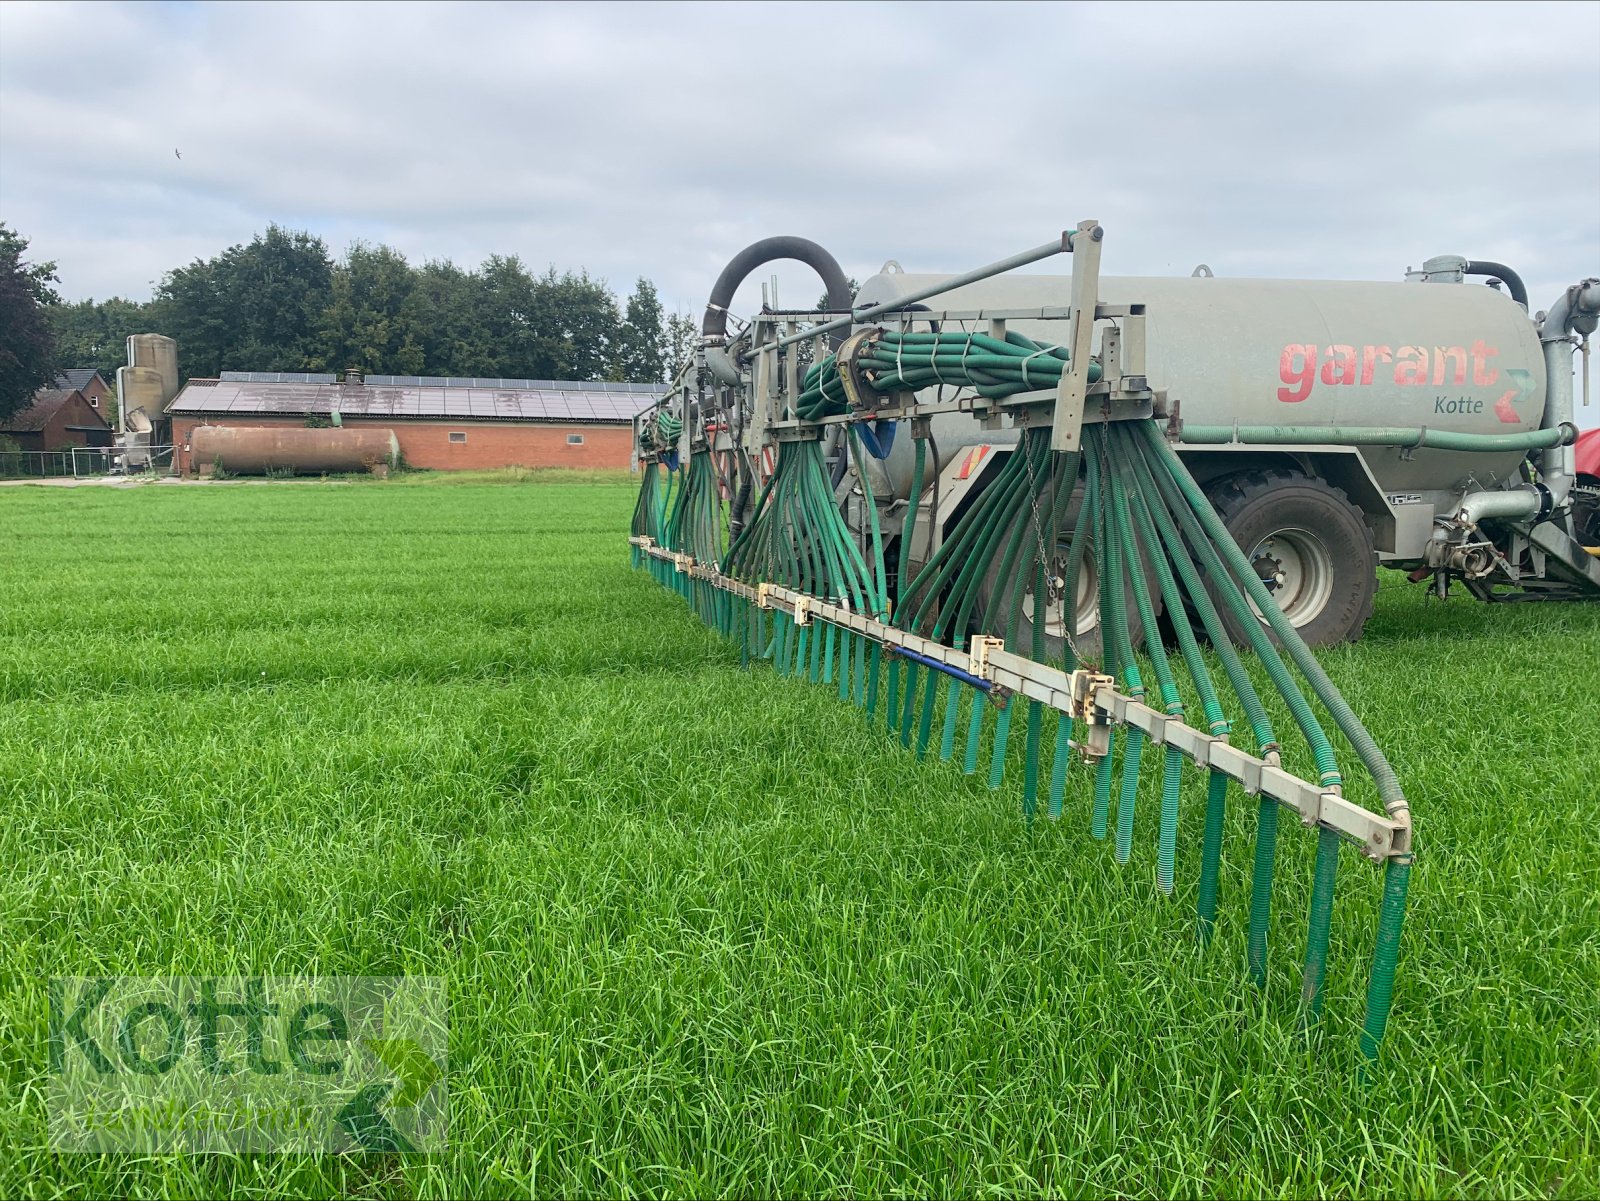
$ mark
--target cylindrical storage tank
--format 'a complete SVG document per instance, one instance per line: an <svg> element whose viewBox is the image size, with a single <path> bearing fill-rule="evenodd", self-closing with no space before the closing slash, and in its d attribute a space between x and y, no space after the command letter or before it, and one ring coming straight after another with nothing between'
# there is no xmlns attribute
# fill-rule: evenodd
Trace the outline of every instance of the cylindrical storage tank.
<svg viewBox="0 0 1600 1201"><path fill-rule="evenodd" d="M117 370L117 387L119 407L119 428L125 432L148 434L161 415L168 399L164 394L164 381L159 371L149 367L129 366Z"/></svg>
<svg viewBox="0 0 1600 1201"><path fill-rule="evenodd" d="M334 428L198 426L190 433L188 461L199 474L209 474L218 464L230 474L258 474L289 470L298 473L351 472L369 470L378 465L394 466L399 457L399 444L393 429L339 427Z"/></svg>
<svg viewBox="0 0 1600 1201"><path fill-rule="evenodd" d="M1508 434L1539 428L1544 408L1545 370L1540 344L1529 316L1520 306L1493 288L1461 284L1141 277L1102 277L1101 303L1146 305L1148 373L1152 388L1165 389L1186 422L1201 425L1318 425L1416 427L1482 434ZM1514 477L1524 452L1474 453L1451 452L1368 447L1361 451L1381 486L1395 490L1450 489L1471 475L1483 484ZM1020 309L1070 305L1071 277L1009 274L954 290L924 302L934 309ZM869 278L858 294L857 307L888 301L936 283L939 276L886 273ZM1041 341L1065 342L1067 320L1017 320L1010 326Z"/></svg>
<svg viewBox="0 0 1600 1201"><path fill-rule="evenodd" d="M163 407L175 397L179 389L179 378L177 358L177 344L173 339L159 334L130 335L127 340L127 358L129 366L154 370L161 380L161 403Z"/></svg>

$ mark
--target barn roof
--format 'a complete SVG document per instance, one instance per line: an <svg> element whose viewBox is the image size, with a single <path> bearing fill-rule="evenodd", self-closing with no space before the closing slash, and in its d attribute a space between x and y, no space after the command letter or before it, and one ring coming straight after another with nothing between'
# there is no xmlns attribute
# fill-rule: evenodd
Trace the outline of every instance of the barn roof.
<svg viewBox="0 0 1600 1201"><path fill-rule="evenodd" d="M223 378L217 381L191 381L168 408L172 414L311 416L339 412L342 416L399 419L606 423L626 424L665 390L667 385L516 380L453 380L449 384L432 382L436 377L368 377L364 384L356 385Z"/></svg>
<svg viewBox="0 0 1600 1201"><path fill-rule="evenodd" d="M76 389L61 389L45 389L36 393L31 407L18 411L0 425L0 432L41 432L71 398L77 394Z"/></svg>

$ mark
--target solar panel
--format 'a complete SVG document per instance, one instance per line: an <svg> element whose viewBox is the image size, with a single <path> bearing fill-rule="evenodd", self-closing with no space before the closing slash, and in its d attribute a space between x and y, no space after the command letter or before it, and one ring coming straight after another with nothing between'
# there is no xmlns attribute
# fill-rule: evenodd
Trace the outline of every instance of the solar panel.
<svg viewBox="0 0 1600 1201"><path fill-rule="evenodd" d="M219 374L219 379L230 382L256 383L313 384L332 384L337 382L337 378L334 374L301 372L256 372L224 371Z"/></svg>
<svg viewBox="0 0 1600 1201"><path fill-rule="evenodd" d="M331 413L335 408L353 418L370 418L625 423L654 403L667 387L635 382L591 381L547 381L476 378L473 383L494 387L461 387L462 378L370 376L365 387L328 388L323 383L332 377L289 380L280 377L288 373L236 373L220 383L188 386L170 406L173 412L302 415ZM274 377L267 379L245 379L251 375Z"/></svg>
<svg viewBox="0 0 1600 1201"><path fill-rule="evenodd" d="M427 387L529 392L534 391L571 391L660 395L668 389L669 384L632 381L566 381L543 379L500 377L461 377L369 375L364 378L367 387L397 387L410 388ZM221 379L251 382L287 382L330 383L337 382L335 376L304 374L223 372Z"/></svg>

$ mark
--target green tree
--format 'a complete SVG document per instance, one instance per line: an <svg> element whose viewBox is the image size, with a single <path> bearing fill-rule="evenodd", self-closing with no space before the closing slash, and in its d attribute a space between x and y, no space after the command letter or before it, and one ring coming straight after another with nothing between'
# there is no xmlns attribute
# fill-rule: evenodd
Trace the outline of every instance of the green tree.
<svg viewBox="0 0 1600 1201"><path fill-rule="evenodd" d="M513 374L546 379L584 381L604 379L614 356L621 322L615 297L602 281L593 280L586 272L558 274L553 266L532 282L531 295L525 315L527 320L527 356Z"/></svg>
<svg viewBox="0 0 1600 1201"><path fill-rule="evenodd" d="M414 286L401 306L401 321L421 350L421 365L414 374L441 376L456 374L490 374L476 369L488 359L477 315L477 277L444 260L433 260L414 270Z"/></svg>
<svg viewBox="0 0 1600 1201"><path fill-rule="evenodd" d="M117 369L126 364L126 339L131 335L149 331L150 317L147 305L117 297L102 301L87 300L53 306L48 311L60 360L65 367L96 369L108 382L114 381Z"/></svg>
<svg viewBox="0 0 1600 1201"><path fill-rule="evenodd" d="M852 299L860 291L860 283L853 277L847 277L848 288ZM819 296L815 306L816 310L827 310L829 306L828 296L825 290Z"/></svg>
<svg viewBox="0 0 1600 1201"><path fill-rule="evenodd" d="M412 322L416 312L406 306L418 283L418 277L400 253L386 246L372 247L358 241L350 247L343 262L332 270L329 303L323 314L318 360L322 369L337 372L353 366L367 373L413 375L422 374L425 358L422 340Z"/></svg>
<svg viewBox="0 0 1600 1201"><path fill-rule="evenodd" d="M648 279L639 278L627 303L625 315L617 335L616 350L611 372L612 379L644 382L658 382L667 378L666 366L667 348L664 313L656 288Z"/></svg>
<svg viewBox="0 0 1600 1201"><path fill-rule="evenodd" d="M240 323L237 313L231 307L218 260L199 260L168 272L157 287L150 308L154 328L177 341L180 371L183 376L215 377L223 369L233 369L239 365L230 360L240 340Z"/></svg>
<svg viewBox="0 0 1600 1201"><path fill-rule="evenodd" d="M695 360L701 339L700 324L692 314L679 312L669 315L665 320L663 332L663 380L672 380L688 365Z"/></svg>
<svg viewBox="0 0 1600 1201"><path fill-rule="evenodd" d="M360 369L373 374L510 377L594 380L605 378L661 379L693 331L670 334L655 286L641 277L623 310L603 279L552 267L535 277L517 256L492 255L474 272L444 260L414 267L394 248L355 243L336 265L321 239L274 225L250 241L165 273L148 306L119 299L62 306L53 322L75 365L94 366L110 375L121 363L126 335L153 329L177 339L184 376L215 376L223 370L291 371Z"/></svg>
<svg viewBox="0 0 1600 1201"><path fill-rule="evenodd" d="M474 325L470 359L456 366L453 374L513 377L538 375L537 367L550 355L536 328L541 306L534 280L518 256L492 255L473 276L470 287Z"/></svg>
<svg viewBox="0 0 1600 1201"><path fill-rule="evenodd" d="M54 262L31 262L24 257L29 242L6 226L0 223L0 421L29 406L35 393L54 379L58 369L55 347L46 308L60 299L49 284L56 282Z"/></svg>
<svg viewBox="0 0 1600 1201"><path fill-rule="evenodd" d="M291 232L273 224L247 245L234 245L213 260L199 260L168 273L156 289L153 313L165 333L177 339L186 376L214 376L222 370L294 371L316 367L323 360L322 319L328 307L333 266L324 241L306 232Z"/></svg>

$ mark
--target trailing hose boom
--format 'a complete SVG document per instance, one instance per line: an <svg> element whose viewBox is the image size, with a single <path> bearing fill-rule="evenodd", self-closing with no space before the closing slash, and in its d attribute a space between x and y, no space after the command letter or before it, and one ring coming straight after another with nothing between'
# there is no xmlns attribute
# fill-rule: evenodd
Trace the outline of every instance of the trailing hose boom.
<svg viewBox="0 0 1600 1201"><path fill-rule="evenodd" d="M750 661L833 688L918 758L935 753L999 789L1019 759L1024 819L1081 820L1122 864L1133 860L1142 773L1160 780L1154 851L1158 890L1175 894L1179 844L1199 834L1194 929L1206 945L1220 919L1222 831L1229 803L1252 805L1255 827L1244 968L1258 986L1266 985L1277 846L1284 810L1317 839L1300 972L1302 1021L1309 1031L1322 1015L1335 888L1348 853L1382 872L1359 1052L1375 1061L1389 1015L1414 846L1411 812L1396 772L1312 652L1282 600L1293 540L1240 539L1193 457L1207 447L1335 446L1347 456L1377 445L1385 454L1548 455L1571 442L1566 419L1500 432L1343 422L1313 429L1290 422L1187 425L1177 387L1157 387L1152 368L1179 379L1153 332L1158 310L1127 283L1116 303L1099 294L1103 227L1087 220L1054 241L954 277L879 277L876 296L841 297L837 263L814 243L784 238L746 248L716 284L702 356L635 425L641 490L630 539L635 562L678 591ZM736 338L726 336L725 310L744 272L796 252L824 276L831 312L762 311ZM1013 285L1012 268L1060 254L1073 256L1071 279ZM1577 289L1561 336L1584 331L1589 292ZM1508 515L1527 520L1522 482L1494 493ZM1186 774L1204 779L1203 804L1186 814ZM961 304L962 298L1006 296L1028 303ZM1487 512L1450 520L1478 529Z"/></svg>

